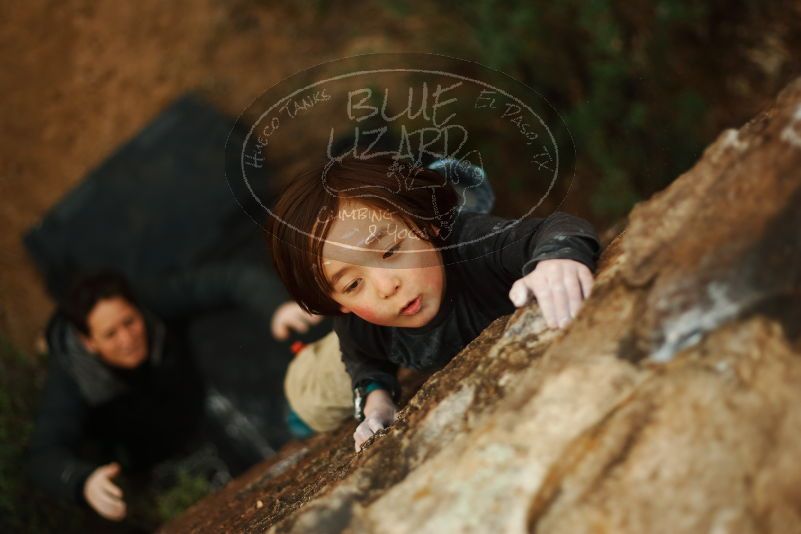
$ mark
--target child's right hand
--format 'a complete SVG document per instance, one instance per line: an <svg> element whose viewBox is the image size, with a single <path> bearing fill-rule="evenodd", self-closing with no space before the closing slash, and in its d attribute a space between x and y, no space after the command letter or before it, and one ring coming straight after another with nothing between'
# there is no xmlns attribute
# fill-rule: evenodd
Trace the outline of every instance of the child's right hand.
<svg viewBox="0 0 801 534"><path fill-rule="evenodd" d="M577 314L582 305L583 300L589 297L594 283L592 272L582 263L568 259L553 259L540 261L532 272L515 282L509 293L509 297L517 308L529 302L532 297L537 300L545 320L549 328L564 328Z"/></svg>
<svg viewBox="0 0 801 534"><path fill-rule="evenodd" d="M291 330L300 333L304 333L308 331L310 327L317 324L323 320L322 316L310 314L304 310L295 301L288 301L277 308L273 315L271 323L271 330L275 339L280 340L284 340L288 338Z"/></svg>
<svg viewBox="0 0 801 534"><path fill-rule="evenodd" d="M371 392L366 398L364 410L365 419L360 424L354 433L355 450L359 452L365 442L378 431L388 427L394 421L397 411L397 409L388 392L382 389L378 389Z"/></svg>

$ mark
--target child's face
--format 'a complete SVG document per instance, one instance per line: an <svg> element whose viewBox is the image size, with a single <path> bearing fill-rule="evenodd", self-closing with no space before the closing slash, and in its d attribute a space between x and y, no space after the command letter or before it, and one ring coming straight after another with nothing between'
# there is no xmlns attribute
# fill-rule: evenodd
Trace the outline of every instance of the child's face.
<svg viewBox="0 0 801 534"><path fill-rule="evenodd" d="M371 323L384 326L417 327L425 325L436 315L442 301L445 282L444 269L440 252L430 243L416 236L399 217L382 212L357 201L341 202L338 216L332 224L322 251L325 276L334 289L332 296L344 313L353 313ZM345 250L344 244L359 248Z"/></svg>

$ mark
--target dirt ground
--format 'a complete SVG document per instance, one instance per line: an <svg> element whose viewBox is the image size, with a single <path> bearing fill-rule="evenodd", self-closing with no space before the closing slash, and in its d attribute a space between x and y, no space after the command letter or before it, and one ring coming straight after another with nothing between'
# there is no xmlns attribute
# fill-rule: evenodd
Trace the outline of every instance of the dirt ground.
<svg viewBox="0 0 801 534"><path fill-rule="evenodd" d="M168 103L188 90L195 90L224 111L235 117L261 93L290 74L321 62L353 54L404 50L407 44L395 25L399 21L381 9L362 5L359 16L378 23L366 28L343 29L343 19L351 15L330 5L324 13L315 2L293 7L281 7L253 1L229 2L206 0L171 3L169 10L159 0L144 0L132 3L103 3L77 0L61 2L33 0L24 2L6 2L0 10L3 29L0 33L0 87L4 98L0 138L0 226L0 332L26 353L33 350L35 339L53 307L20 238L56 202L117 147L160 112ZM407 14L403 25L415 24Z"/></svg>

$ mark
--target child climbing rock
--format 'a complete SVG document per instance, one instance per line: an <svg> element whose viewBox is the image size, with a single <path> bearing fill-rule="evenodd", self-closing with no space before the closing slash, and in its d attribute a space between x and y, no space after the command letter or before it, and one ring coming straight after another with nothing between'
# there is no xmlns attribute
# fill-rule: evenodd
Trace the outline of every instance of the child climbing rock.
<svg viewBox="0 0 801 534"><path fill-rule="evenodd" d="M338 337L343 360L354 389L356 414L362 421L353 435L357 451L371 435L394 421L399 390L396 375L397 365L427 371L443 366L495 319L536 298L549 327L563 327L575 316L592 289L594 264L601 249L594 228L582 219L558 212L546 217L511 220L463 210L463 197L441 173L384 156L362 161L351 156L326 163L299 176L276 203L270 228L274 260L278 273L297 302L309 313L335 316L334 329Z"/></svg>

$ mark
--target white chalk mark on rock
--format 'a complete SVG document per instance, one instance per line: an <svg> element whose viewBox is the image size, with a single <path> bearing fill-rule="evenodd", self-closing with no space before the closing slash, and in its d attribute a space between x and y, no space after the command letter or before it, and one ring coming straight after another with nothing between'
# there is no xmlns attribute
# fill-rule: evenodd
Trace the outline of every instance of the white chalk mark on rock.
<svg viewBox="0 0 801 534"><path fill-rule="evenodd" d="M471 405L474 398L475 390L474 386L470 385L462 388L447 397L434 408L424 419L419 430L420 442L425 443L442 438L446 431L455 421L460 420Z"/></svg>
<svg viewBox="0 0 801 534"><path fill-rule="evenodd" d="M781 139L798 148L801 148L801 134L799 132L797 127L801 121L801 104L796 109L791 121L789 123L781 132Z"/></svg>
<svg viewBox="0 0 801 534"><path fill-rule="evenodd" d="M667 321L663 330L664 334L664 340L659 348L651 354L649 359L654 362L664 363L670 361L678 351L699 343L705 333L714 329L737 314L742 308L741 303L730 298L727 288L722 284L713 282L707 288L708 301L690 309Z"/></svg>
<svg viewBox="0 0 801 534"><path fill-rule="evenodd" d="M723 147L731 147L737 150L742 152L748 148L748 143L742 141L739 136L739 131L735 129L728 129L723 132L721 140Z"/></svg>

